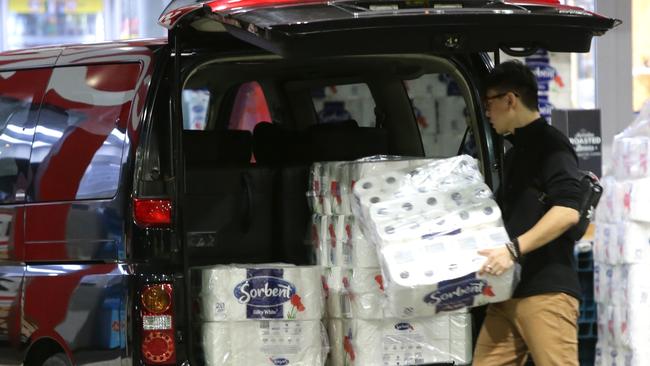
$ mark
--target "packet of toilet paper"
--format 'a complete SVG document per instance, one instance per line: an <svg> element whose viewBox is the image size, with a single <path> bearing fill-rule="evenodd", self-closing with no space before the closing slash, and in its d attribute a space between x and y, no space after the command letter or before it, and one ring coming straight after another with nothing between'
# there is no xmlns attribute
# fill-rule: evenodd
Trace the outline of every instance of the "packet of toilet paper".
<svg viewBox="0 0 650 366"><path fill-rule="evenodd" d="M478 250L502 247L508 239L507 233L503 227L484 227L454 235L435 236L424 240L386 246L380 249L380 255L385 283L386 307L391 314L404 317L433 315L442 312L483 305L492 302L499 302L510 298L518 281L518 264L499 276L484 274L480 276L479 271L487 258L478 254Z"/></svg>
<svg viewBox="0 0 650 366"><path fill-rule="evenodd" d="M330 342L333 348L340 348L345 360L336 360L335 365L384 366L411 365L441 363L470 364L471 360L471 315L466 313L454 313L425 318L409 319L390 318L373 320L357 319L345 319L335 324L330 335Z"/></svg>
<svg viewBox="0 0 650 366"><path fill-rule="evenodd" d="M621 132L615 136L612 146L613 166L615 175L617 180L635 179L639 178L650 177L650 168L648 160L650 152L650 102L646 102L643 106L639 114L632 123Z"/></svg>
<svg viewBox="0 0 650 366"><path fill-rule="evenodd" d="M315 366L324 365L329 349L329 342L326 331L319 320L294 321L261 320L263 321L245 321L207 322L201 324L200 329L205 365L210 366L270 365L284 365Z"/></svg>
<svg viewBox="0 0 650 366"><path fill-rule="evenodd" d="M317 320L322 318L324 311L324 298L322 282L322 268L318 266L295 266L284 264L265 264L263 265L222 265L192 268L190 274L194 289L194 300L199 308L199 318L203 321L231 321L268 319L283 320Z"/></svg>

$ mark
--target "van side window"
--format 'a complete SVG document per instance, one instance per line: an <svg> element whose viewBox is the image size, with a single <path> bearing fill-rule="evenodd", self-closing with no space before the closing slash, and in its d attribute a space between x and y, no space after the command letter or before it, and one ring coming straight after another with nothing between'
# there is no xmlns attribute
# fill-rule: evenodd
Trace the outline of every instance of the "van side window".
<svg viewBox="0 0 650 366"><path fill-rule="evenodd" d="M271 116L265 95L259 83L254 81L242 84L237 91L230 116L229 129L233 130L246 130L252 132L256 124L262 121L271 121Z"/></svg>
<svg viewBox="0 0 650 366"><path fill-rule="evenodd" d="M122 164L122 157L127 125L134 95L134 90L140 70L140 64L123 64L84 66L55 68L46 92L35 133L31 159L33 177L29 198L37 202L109 198L113 197L117 191Z"/></svg>
<svg viewBox="0 0 650 366"><path fill-rule="evenodd" d="M47 69L12 71L0 72L0 203L9 203L23 200L15 198L17 189L25 192L28 174L30 151L33 135L33 130L42 98L52 70Z"/></svg>
<svg viewBox="0 0 650 366"><path fill-rule="evenodd" d="M375 102L367 85L362 83L354 84L332 85L325 87L312 90L312 96L315 110L318 116L318 122L322 124L340 122L352 119L356 121L359 126L364 127L375 127Z"/></svg>
<svg viewBox="0 0 650 366"><path fill-rule="evenodd" d="M443 158L453 156L457 154L468 124L467 105L457 83L450 75L441 73L424 74L416 79L404 81L412 104L417 123L420 130L423 145L426 157Z"/></svg>
<svg viewBox="0 0 650 366"><path fill-rule="evenodd" d="M196 89L184 89L182 92L182 103L184 127L185 130L204 130L207 128L208 120L208 114L211 94L209 90L201 88Z"/></svg>

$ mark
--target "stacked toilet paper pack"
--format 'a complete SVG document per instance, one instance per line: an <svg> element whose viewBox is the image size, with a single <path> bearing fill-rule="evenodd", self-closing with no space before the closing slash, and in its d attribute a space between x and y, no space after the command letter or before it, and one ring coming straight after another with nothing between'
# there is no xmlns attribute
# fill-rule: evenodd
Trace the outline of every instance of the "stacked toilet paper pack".
<svg viewBox="0 0 650 366"><path fill-rule="evenodd" d="M359 217L353 214L353 190L357 183L365 177L386 171L405 170L409 171L434 161L430 159L411 159L381 156L363 159L352 162L332 162L315 164L312 174L312 181L322 182L311 187L325 187L320 195L322 204L312 204L316 208L330 208L330 213L324 209L316 215L311 237L319 242L314 244L319 264L326 268L327 327L331 345L330 365L410 365L452 361L458 364L468 363L471 358L471 316L464 311L420 318L409 318L396 316L387 305L383 275L379 263L377 247L362 233ZM308 195L314 197L320 196L314 191Z"/></svg>
<svg viewBox="0 0 650 366"><path fill-rule="evenodd" d="M393 314L401 316L426 316L504 300L510 297L516 281L514 267L500 276L480 275L478 273L486 258L477 254L479 250L504 246L509 239L502 222L500 211L480 173L475 159L464 155L435 161L415 169L384 172L361 179L354 187L355 199L353 209L360 216L364 233L377 247L384 277L387 306Z"/></svg>
<svg viewBox="0 0 650 366"><path fill-rule="evenodd" d="M597 305L598 342L596 348L596 365L622 364L633 365L650 365L650 317L647 312L650 307L650 216L650 172L648 164L650 149L649 107L647 104L637 120L623 132L615 137L613 147L613 166L612 174L602 179L603 193L596 215L596 231L594 245L594 295Z"/></svg>
<svg viewBox="0 0 650 366"><path fill-rule="evenodd" d="M324 299L321 281L322 268L318 266L295 266L283 264L262 265L222 265L193 268L190 274L195 294L194 301L200 310L197 314L206 365L298 365L303 366L324 365L328 349L328 343L321 320L324 310Z"/></svg>

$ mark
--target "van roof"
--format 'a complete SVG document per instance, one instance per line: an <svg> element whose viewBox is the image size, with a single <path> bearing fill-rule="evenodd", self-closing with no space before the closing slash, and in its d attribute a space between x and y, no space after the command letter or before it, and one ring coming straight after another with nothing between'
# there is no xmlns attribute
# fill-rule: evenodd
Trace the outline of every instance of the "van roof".
<svg viewBox="0 0 650 366"><path fill-rule="evenodd" d="M46 46L0 52L0 70L11 70L68 65L73 65L81 63L98 63L110 61L131 61L135 55L149 57L157 49L167 44L167 38L156 38L154 39L120 40L88 44L77 44Z"/></svg>

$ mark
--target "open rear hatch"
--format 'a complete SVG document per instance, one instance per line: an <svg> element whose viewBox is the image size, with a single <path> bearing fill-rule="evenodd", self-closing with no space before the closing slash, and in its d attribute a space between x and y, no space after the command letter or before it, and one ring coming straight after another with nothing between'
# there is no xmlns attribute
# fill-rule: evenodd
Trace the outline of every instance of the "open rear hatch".
<svg viewBox="0 0 650 366"><path fill-rule="evenodd" d="M224 28L234 36L262 48L284 56L329 56L359 54L427 52L446 53L493 51L500 49L523 51L541 49L560 52L589 52L592 37L601 35L621 22L576 7L561 5L556 1L531 1L443 0L371 1L349 0L334 1L310 0L256 0L180 1L172 1L158 21L170 30L185 24L199 30L212 31Z"/></svg>

